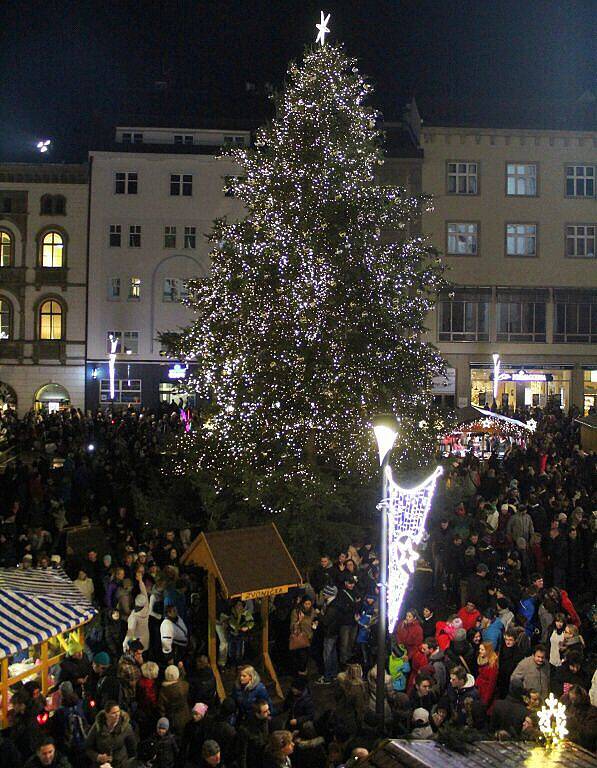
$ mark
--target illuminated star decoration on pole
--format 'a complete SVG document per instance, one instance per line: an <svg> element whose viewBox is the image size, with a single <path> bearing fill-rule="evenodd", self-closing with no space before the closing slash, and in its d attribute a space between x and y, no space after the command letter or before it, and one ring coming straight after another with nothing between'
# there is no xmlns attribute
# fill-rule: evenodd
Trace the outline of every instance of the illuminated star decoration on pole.
<svg viewBox="0 0 597 768"><path fill-rule="evenodd" d="M566 725L566 707L554 697L552 692L545 701L543 708L538 713L539 728L545 739L547 747L556 747L565 738L568 733Z"/></svg>
<svg viewBox="0 0 597 768"><path fill-rule="evenodd" d="M115 364L118 341L119 340L112 335L109 336L110 343L109 366L110 399L114 401L115 395Z"/></svg>
<svg viewBox="0 0 597 768"><path fill-rule="evenodd" d="M331 13L324 17L324 13L325 12L321 11L321 15L320 24L316 24L316 28L318 29L318 33L316 39L316 44L319 43L323 46L325 45L325 35L329 33L330 31L327 25L330 19Z"/></svg>
<svg viewBox="0 0 597 768"><path fill-rule="evenodd" d="M438 478L443 472L442 467L438 467L429 477L416 487L408 489L400 487L393 479L391 469L387 466L386 471L387 489L387 498L380 503L379 508L388 515L389 554L387 599L388 603L388 632L393 632L410 579L414 573L419 555L415 548L423 538L425 521L428 514Z"/></svg>

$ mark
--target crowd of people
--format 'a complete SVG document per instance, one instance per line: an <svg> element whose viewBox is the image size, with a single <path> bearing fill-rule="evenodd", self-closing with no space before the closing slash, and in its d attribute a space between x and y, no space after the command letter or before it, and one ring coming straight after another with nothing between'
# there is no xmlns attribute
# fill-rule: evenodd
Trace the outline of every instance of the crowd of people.
<svg viewBox="0 0 597 768"><path fill-rule="evenodd" d="M383 737L447 740L485 738L538 740L538 713L550 691L567 705L569 738L591 751L597 748L597 678L594 672L597 622L593 576L597 571L597 495L595 454L581 450L574 420L560 412L534 414L539 426L530 441L482 461L471 453L450 463L436 496L404 614L390 636L384 660L384 715L376 715L378 586L379 574L374 531L339 552L326 552L305 576L304 585L272 600L270 651L283 680L286 698L279 700L257 671L255 645L261 615L254 601L218 601L218 659L228 694L221 702L207 652L207 605L204 573L179 562L196 530L160 530L138 518L129 489L157 472L165 440L185 428L178 412L85 415L75 410L10 420L9 429L20 456L1 475L0 567L62 568L99 611L88 627L84 646L69 636L66 655L54 671L49 697L42 696L39 680L30 679L12 690L9 727L0 739L0 763L3 767L90 768L287 768L336 767L358 765ZM101 543L78 552L68 545L65 528L88 520L101 523L105 535Z"/></svg>

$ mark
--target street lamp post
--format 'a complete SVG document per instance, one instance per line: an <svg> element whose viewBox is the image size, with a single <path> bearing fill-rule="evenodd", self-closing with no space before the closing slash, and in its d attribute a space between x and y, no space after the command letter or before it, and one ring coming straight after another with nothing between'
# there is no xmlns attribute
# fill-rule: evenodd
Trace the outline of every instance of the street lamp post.
<svg viewBox="0 0 597 768"><path fill-rule="evenodd" d="M385 723L385 668L387 621L387 582L388 560L388 516L384 504L388 494L388 486L386 472L392 450L398 431L397 419L392 414L383 414L373 418L373 429L376 439L378 448L382 482L382 500L379 506L381 515L380 526L379 571L379 604L378 627L377 664L376 695L376 713L380 723Z"/></svg>

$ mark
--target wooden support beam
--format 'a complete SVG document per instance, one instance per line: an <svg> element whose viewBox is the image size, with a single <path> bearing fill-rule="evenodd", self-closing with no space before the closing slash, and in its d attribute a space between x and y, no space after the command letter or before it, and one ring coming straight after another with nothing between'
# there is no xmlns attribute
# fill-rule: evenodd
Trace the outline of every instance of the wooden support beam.
<svg viewBox="0 0 597 768"><path fill-rule="evenodd" d="M216 623L217 622L216 605L216 579L214 573L208 572L208 654L210 665L215 677L218 696L221 702L226 696L225 690L217 663Z"/></svg>
<svg viewBox="0 0 597 768"><path fill-rule="evenodd" d="M41 685L43 697L47 696L48 690L49 664L48 666L48 641L41 642L41 651L40 655L41 665Z"/></svg>
<svg viewBox="0 0 597 768"><path fill-rule="evenodd" d="M1 722L0 727L4 728L8 727L8 697L9 689L8 678L9 680L8 658L4 657L1 661L1 679L0 684L1 706Z"/></svg>
<svg viewBox="0 0 597 768"><path fill-rule="evenodd" d="M276 692L279 698L284 699L282 690L274 667L269 654L269 597L264 595L261 599L262 642L262 654L264 667L267 671L275 685Z"/></svg>

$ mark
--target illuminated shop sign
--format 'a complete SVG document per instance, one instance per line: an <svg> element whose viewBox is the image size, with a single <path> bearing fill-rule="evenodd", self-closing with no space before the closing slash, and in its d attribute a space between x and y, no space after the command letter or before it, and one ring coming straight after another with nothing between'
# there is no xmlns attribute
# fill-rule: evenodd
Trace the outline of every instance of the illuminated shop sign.
<svg viewBox="0 0 597 768"><path fill-rule="evenodd" d="M511 374L504 372L499 374L499 381L535 382L547 382L553 380L553 375L546 373L530 373L522 369ZM494 378L492 374L492 379Z"/></svg>
<svg viewBox="0 0 597 768"><path fill-rule="evenodd" d="M185 378L188 370L188 366L183 366L179 364L176 364L168 369L168 378L177 380Z"/></svg>

